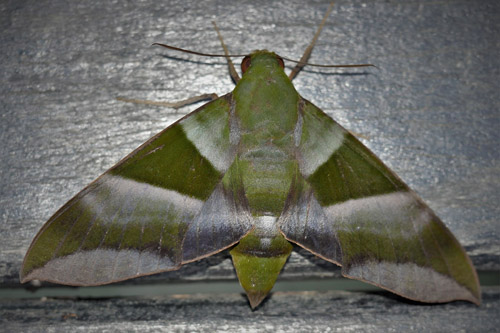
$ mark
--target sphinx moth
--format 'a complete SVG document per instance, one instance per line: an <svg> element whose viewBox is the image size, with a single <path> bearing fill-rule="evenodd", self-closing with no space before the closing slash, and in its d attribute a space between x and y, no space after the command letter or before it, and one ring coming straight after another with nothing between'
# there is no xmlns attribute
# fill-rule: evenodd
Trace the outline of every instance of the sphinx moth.
<svg viewBox="0 0 500 333"><path fill-rule="evenodd" d="M160 272L178 269L183 265L229 249L241 284L248 296L252 307L256 307L269 293L292 250L294 243L324 259L342 266L342 275L379 286L407 298L424 302L441 302L465 300L480 304L480 288L475 270L462 246L429 207L371 152L352 135L321 110L298 94L290 80L296 74L285 75L282 57L263 49L246 56L242 63L242 75L233 91L198 108L146 142L85 188L54 214L36 235L25 257L20 276L22 283L36 279L77 286L100 285ZM301 59L295 73L305 64Z"/></svg>

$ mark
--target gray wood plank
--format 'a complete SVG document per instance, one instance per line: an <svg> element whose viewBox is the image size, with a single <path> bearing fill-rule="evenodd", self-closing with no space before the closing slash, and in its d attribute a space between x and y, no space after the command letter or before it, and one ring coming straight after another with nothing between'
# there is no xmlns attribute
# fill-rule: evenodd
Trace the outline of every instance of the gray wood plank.
<svg viewBox="0 0 500 333"><path fill-rule="evenodd" d="M187 107L179 111L124 103L114 100L118 96L173 101L208 92L223 94L233 89L224 61L168 52L149 46L154 41L208 52L219 52L220 46L209 21L216 19L232 51L245 52L260 48L268 48L286 56L299 58L327 6L329 1L270 3L263 1L172 1L168 2L146 1L137 4L114 2L20 1L3 1L0 7L0 73L2 77L0 112L0 175L0 283L2 287L15 286L22 258L36 232L50 215L88 183L145 140L195 107ZM404 179L438 214L465 246L477 268L481 270L500 269L500 238L498 232L500 181L498 140L499 136L498 56L499 4L496 0L468 1L417 1L355 1L337 4L310 61L317 63L373 62L380 70L322 70L310 68L298 75L295 85L301 94L328 112L345 127L364 136L363 141ZM166 279L197 280L235 278L223 254L160 277ZM338 276L337 268L302 251L293 256L282 275L286 278Z"/></svg>
<svg viewBox="0 0 500 333"><path fill-rule="evenodd" d="M173 101L204 93L224 94L233 89L224 61L173 53L149 46L155 41L208 52L220 52L220 46L209 21L216 19L232 52L239 53L265 47L285 56L299 58L327 6L329 0L274 2L260 1L198 1L84 2L11 0L0 3L0 95L0 288L19 288L18 273L25 251L44 221L78 191L137 146L197 106L178 110L127 104L114 100L117 96ZM500 3L494 0L471 1L338 1L310 61L317 63L372 62L379 70L323 70L308 68L293 81L298 91L349 129L363 135L363 141L425 199L461 241L479 270L500 270L500 237L498 231L500 176L498 72L499 60ZM342 331L496 331L500 325L498 314L500 295L498 287L483 287L483 304L479 307L463 302L440 305L416 304L385 292L276 292L256 311L251 311L243 294L211 293L211 283L198 295L178 295L144 298L52 299L0 299L1 331L230 331L307 331L311 332ZM226 252L171 272L124 283L140 285L181 281L231 281L226 290L233 290L235 274ZM286 281L320 277L339 277L338 268L300 249L292 255L280 277Z"/></svg>
<svg viewBox="0 0 500 333"><path fill-rule="evenodd" d="M500 304L500 289L491 287L484 290L484 303L480 307L464 302L457 302L441 305L424 305L406 301L388 293L356 293L343 291L274 293L264 304L254 311L250 309L244 296L239 294L199 295L179 295L170 297L91 299L55 299L0 301L0 322L4 331L38 332L42 331L59 332L159 332L335 332L480 332L495 332L500 326L498 311Z"/></svg>

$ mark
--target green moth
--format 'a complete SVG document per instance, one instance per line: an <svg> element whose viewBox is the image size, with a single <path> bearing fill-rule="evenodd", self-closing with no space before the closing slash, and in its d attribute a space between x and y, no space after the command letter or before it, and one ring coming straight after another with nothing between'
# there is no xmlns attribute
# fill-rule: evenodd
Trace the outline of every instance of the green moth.
<svg viewBox="0 0 500 333"><path fill-rule="evenodd" d="M462 246L429 207L371 152L352 135L313 104L300 96L290 81L304 65L329 11L303 58L288 77L285 73L282 57L267 51L255 51L243 59L241 80L227 58L237 85L233 91L200 107L149 140L89 185L55 213L37 234L26 255L20 275L22 283L35 279L77 286L99 285L171 270L229 248L240 283L247 293L252 307L256 307L270 292L295 243L325 260L342 266L342 275L379 286L407 298L424 302L442 302L464 300L479 304L481 296L476 272Z"/></svg>

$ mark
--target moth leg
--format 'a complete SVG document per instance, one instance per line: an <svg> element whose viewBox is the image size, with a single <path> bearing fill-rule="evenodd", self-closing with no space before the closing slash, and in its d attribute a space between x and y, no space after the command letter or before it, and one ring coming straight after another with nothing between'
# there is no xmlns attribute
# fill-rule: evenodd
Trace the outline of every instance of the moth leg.
<svg viewBox="0 0 500 333"><path fill-rule="evenodd" d="M236 83L241 79L236 71L236 70L232 61L229 56L229 53L227 47L224 42L221 34L217 26L215 21L211 21L217 33L223 49L226 56L226 61L227 59L230 75L234 82Z"/></svg>
<svg viewBox="0 0 500 333"><path fill-rule="evenodd" d="M117 97L116 99L120 101L131 103L152 105L169 107L172 108L177 109L187 105L193 104L200 101L208 100L212 101L218 98L218 95L214 93L210 94L203 94L198 96L194 96L190 98L183 100L175 102L167 102L155 101L135 99L131 99L123 97Z"/></svg>

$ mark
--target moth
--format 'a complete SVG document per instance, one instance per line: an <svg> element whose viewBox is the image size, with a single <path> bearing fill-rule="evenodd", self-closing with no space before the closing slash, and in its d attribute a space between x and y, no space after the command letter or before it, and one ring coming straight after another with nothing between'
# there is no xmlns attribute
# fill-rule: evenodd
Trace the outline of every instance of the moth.
<svg viewBox="0 0 500 333"><path fill-rule="evenodd" d="M481 297L477 274L466 252L445 225L410 188L349 132L312 103L301 97L290 81L304 65L331 9L330 7L309 47L289 76L285 75L283 58L266 50L255 51L243 59L241 80L236 72L221 39L236 87L233 91L202 106L159 133L123 159L80 192L54 214L36 235L25 257L19 277L23 283L35 279L76 286L101 285L141 276L178 269L183 265L229 249L240 282L254 309L269 294L295 243L325 260L342 266L342 275L379 286L404 297L424 302L441 302L464 300L479 304Z"/></svg>

